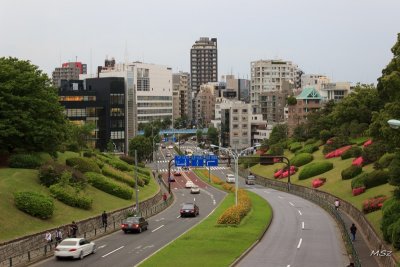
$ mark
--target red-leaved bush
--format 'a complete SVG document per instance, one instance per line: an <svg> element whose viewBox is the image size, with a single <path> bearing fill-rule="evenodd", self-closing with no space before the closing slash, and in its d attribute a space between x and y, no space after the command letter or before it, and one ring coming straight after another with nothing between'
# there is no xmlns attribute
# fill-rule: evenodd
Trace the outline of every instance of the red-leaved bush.
<svg viewBox="0 0 400 267"><path fill-rule="evenodd" d="M368 213L381 209L384 201L388 198L387 197L383 195L379 195L369 199L367 199L363 202L363 206L362 208L364 213Z"/></svg>
<svg viewBox="0 0 400 267"><path fill-rule="evenodd" d="M353 196L356 196L361 194L365 192L366 188L364 186L362 187L354 188L352 191Z"/></svg>

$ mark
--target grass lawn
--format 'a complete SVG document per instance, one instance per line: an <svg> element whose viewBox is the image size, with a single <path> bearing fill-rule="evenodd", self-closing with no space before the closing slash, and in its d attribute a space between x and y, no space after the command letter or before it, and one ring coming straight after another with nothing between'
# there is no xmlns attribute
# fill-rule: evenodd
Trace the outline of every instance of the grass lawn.
<svg viewBox="0 0 400 267"><path fill-rule="evenodd" d="M272 215L272 210L268 203L261 197L251 192L248 192L252 202L252 209L239 226L235 227L218 226L216 223L218 217L229 207L234 203L234 194L229 194L212 214L202 222L158 252L139 266L161 266L165 267L186 266L223 266L228 266L259 238L261 234L270 223Z"/></svg>
<svg viewBox="0 0 400 267"><path fill-rule="evenodd" d="M0 242L1 242L42 231L46 229L69 223L73 220L78 221L87 218L100 215L104 210L109 211L116 210L131 205L136 197L134 193L132 200L125 200L108 194L96 189L89 184L85 192L93 198L93 205L91 210L86 210L70 207L55 199L54 198L55 208L53 216L47 220L42 220L29 215L19 210L15 207L13 193L19 191L33 191L45 194L50 195L48 188L39 184L38 170L4 168L0 168L0 228ZM151 178L149 185L144 187L140 187L139 198L141 200L147 199L155 195L159 189L159 185ZM25 227L19 227L22 223ZM64 162L67 157L63 156Z"/></svg>
<svg viewBox="0 0 400 267"><path fill-rule="evenodd" d="M323 186L318 188L318 190L324 191L339 197L340 198L347 201L360 210L362 210L362 202L366 199L382 194L391 197L395 187L388 184L383 185L366 190L366 192L357 196L352 196L351 185L351 180L341 180L341 171L351 165L353 158L343 160L339 157L329 159L325 159L321 149L313 153L314 159L312 162L321 161L328 161L333 163L334 167L333 169L323 174L303 180L299 180L298 175L303 167L300 167L298 172L291 176L291 182L295 184L311 187L311 183L314 178L321 177L325 177L327 180ZM258 164L251 168L251 171L255 174L269 178L273 178L273 175L276 170L285 166L285 164L280 163L278 164L262 166ZM382 237L382 234L380 228L380 221L382 217L382 211L376 211L366 215L367 218L373 226L378 234ZM363 167L363 171L370 172L373 170L373 164L368 165ZM282 179L282 181L287 181L287 177L286 179Z"/></svg>

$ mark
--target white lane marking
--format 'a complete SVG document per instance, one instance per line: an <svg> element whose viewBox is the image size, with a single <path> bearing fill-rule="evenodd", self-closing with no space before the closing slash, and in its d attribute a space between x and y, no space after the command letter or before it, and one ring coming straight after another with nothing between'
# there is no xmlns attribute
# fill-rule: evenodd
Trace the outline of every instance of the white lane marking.
<svg viewBox="0 0 400 267"><path fill-rule="evenodd" d="M181 216L180 215L176 218L180 218Z"/></svg>
<svg viewBox="0 0 400 267"><path fill-rule="evenodd" d="M290 265L287 265L287 267L290 267Z"/></svg>
<svg viewBox="0 0 400 267"><path fill-rule="evenodd" d="M263 191L268 194L272 192L265 190Z"/></svg>
<svg viewBox="0 0 400 267"><path fill-rule="evenodd" d="M120 247L102 256L103 258L121 249L125 247L123 246Z"/></svg>
<svg viewBox="0 0 400 267"><path fill-rule="evenodd" d="M299 209L298 212L301 216L302 214L300 210Z"/></svg>
<svg viewBox="0 0 400 267"><path fill-rule="evenodd" d="M100 246L96 249L100 249L105 247L107 245L103 245L101 246Z"/></svg>
<svg viewBox="0 0 400 267"><path fill-rule="evenodd" d="M292 206L293 206L295 205L291 202L288 203Z"/></svg>
<svg viewBox="0 0 400 267"><path fill-rule="evenodd" d="M213 204L215 207L216 203L215 199L213 199L213 200Z"/></svg>
<svg viewBox="0 0 400 267"><path fill-rule="evenodd" d="M298 250L300 247L302 242L302 238L300 238L297 248Z"/></svg>
<svg viewBox="0 0 400 267"><path fill-rule="evenodd" d="M304 222L302 222L302 229L304 229L305 225L304 227Z"/></svg>
<svg viewBox="0 0 400 267"><path fill-rule="evenodd" d="M154 245L151 245L143 247L143 251L145 249L154 247Z"/></svg>
<svg viewBox="0 0 400 267"><path fill-rule="evenodd" d="M154 220L157 222L164 220L164 218L159 218L161 219Z"/></svg>
<svg viewBox="0 0 400 267"><path fill-rule="evenodd" d="M151 231L154 232L158 230L163 227L165 226L163 225L162 225L157 228Z"/></svg>
<svg viewBox="0 0 400 267"><path fill-rule="evenodd" d="M278 198L283 199L283 197L282 196L278 196Z"/></svg>
<svg viewBox="0 0 400 267"><path fill-rule="evenodd" d="M139 249L143 246L139 245L141 246L138 246L134 249Z"/></svg>

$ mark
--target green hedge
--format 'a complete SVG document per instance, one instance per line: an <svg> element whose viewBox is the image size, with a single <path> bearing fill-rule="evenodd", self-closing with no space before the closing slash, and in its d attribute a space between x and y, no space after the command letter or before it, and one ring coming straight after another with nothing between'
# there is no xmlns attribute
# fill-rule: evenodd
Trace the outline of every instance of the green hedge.
<svg viewBox="0 0 400 267"><path fill-rule="evenodd" d="M76 189L68 185L54 184L49 187L49 189L53 197L66 204L73 207L76 207L88 210L92 207L93 198L88 197L81 193L76 191Z"/></svg>
<svg viewBox="0 0 400 267"><path fill-rule="evenodd" d="M346 180L351 179L355 177L360 174L361 174L362 170L362 167L353 165L352 165L347 168L342 170L341 174L342 180Z"/></svg>
<svg viewBox="0 0 400 267"><path fill-rule="evenodd" d="M325 161L321 162L314 162L304 166L299 175L299 180L301 180L309 178L326 172L332 169L333 169L333 163Z"/></svg>
<svg viewBox="0 0 400 267"><path fill-rule="evenodd" d="M319 150L319 146L315 144L309 144L307 145L306 145L301 149L295 152L296 156L298 154L304 153L308 153L312 154L314 152Z"/></svg>
<svg viewBox="0 0 400 267"><path fill-rule="evenodd" d="M70 158L66 159L66 163L67 165L76 169L82 172L83 173L90 172L94 172L101 173L101 171L98 165L92 160L87 158L79 157L73 157L75 158Z"/></svg>
<svg viewBox="0 0 400 267"><path fill-rule="evenodd" d="M360 187L365 187L365 181L369 174L370 173L362 173L356 177L353 179L352 179L351 183L351 187L352 189Z"/></svg>
<svg viewBox="0 0 400 267"><path fill-rule="evenodd" d="M383 168L388 168L390 164L395 157L395 154L393 153L384 153L386 154L382 155L378 161L378 162L382 169Z"/></svg>
<svg viewBox="0 0 400 267"><path fill-rule="evenodd" d="M84 186L88 183L85 176L79 171L71 167L52 161L51 161L42 165L39 169L38 176L41 183L42 184L48 187L59 182L63 173L67 171L71 173L72 175L70 182L72 184L78 184Z"/></svg>
<svg viewBox="0 0 400 267"><path fill-rule="evenodd" d="M133 194L133 190L127 186L124 186L116 183L111 179L104 176L104 175L92 172L88 172L84 174L88 179L89 183L100 190L123 199L131 199Z"/></svg>
<svg viewBox="0 0 400 267"><path fill-rule="evenodd" d="M135 158L130 156L121 155L119 158L121 160L131 165L134 165L135 163Z"/></svg>
<svg viewBox="0 0 400 267"><path fill-rule="evenodd" d="M295 143L291 143L289 146L289 150L294 153L295 152L298 150L302 149L303 147L303 145L299 142L294 142Z"/></svg>
<svg viewBox="0 0 400 267"><path fill-rule="evenodd" d="M341 158L342 160L350 158L354 158L358 157L362 155L362 150L361 148L357 146L354 146L352 147L343 153L342 152Z"/></svg>
<svg viewBox="0 0 400 267"><path fill-rule="evenodd" d="M305 146L315 144L318 140L314 138L309 138L311 139L307 139L304 144Z"/></svg>
<svg viewBox="0 0 400 267"><path fill-rule="evenodd" d="M53 214L54 210L54 205L53 201L50 197L36 192L31 192L27 191L25 192L18 192L14 193L14 198L15 204L17 208L31 215L39 218L44 219L50 218Z"/></svg>
<svg viewBox="0 0 400 267"><path fill-rule="evenodd" d="M389 173L388 171L380 170L375 170L368 174L368 175L364 181L364 183L367 189L370 188L378 186L387 183L389 179Z"/></svg>
<svg viewBox="0 0 400 267"><path fill-rule="evenodd" d="M307 164L313 160L313 155L309 153L302 153L295 156L295 157L290 160L291 165L298 167L302 166L306 164Z"/></svg>
<svg viewBox="0 0 400 267"><path fill-rule="evenodd" d="M150 181L151 177L149 176L138 173L138 183L141 187L142 186L144 185L140 185L139 181L141 181L146 185L148 185Z"/></svg>
<svg viewBox="0 0 400 267"><path fill-rule="evenodd" d="M22 168L33 169L37 168L42 164L42 160L37 156L29 154L13 154L9 159L9 167L12 168Z"/></svg>
<svg viewBox="0 0 400 267"><path fill-rule="evenodd" d="M109 165L105 165L102 170L103 175L110 177L114 179L122 182L132 187L135 187L135 181L134 177L127 173L115 169ZM143 186L143 180L141 184L138 179L138 184L139 186Z"/></svg>
<svg viewBox="0 0 400 267"><path fill-rule="evenodd" d="M400 216L400 200L393 198L384 202L382 209L382 215L381 228L383 235L384 239L389 242L392 242L393 232L394 223L395 223L399 220Z"/></svg>

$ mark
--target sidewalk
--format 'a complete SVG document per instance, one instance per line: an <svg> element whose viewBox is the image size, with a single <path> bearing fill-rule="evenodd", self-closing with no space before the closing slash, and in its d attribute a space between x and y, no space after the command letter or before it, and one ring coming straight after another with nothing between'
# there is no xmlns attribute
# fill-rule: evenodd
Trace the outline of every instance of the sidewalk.
<svg viewBox="0 0 400 267"><path fill-rule="evenodd" d="M357 229L356 238L354 242L353 241L353 245L357 253L362 267L379 267L379 265L375 258L375 256L370 256L372 251L368 246L364 236L362 233L362 229L358 226L356 221L352 221L348 214L347 214L339 209L339 211L340 215L344 222L346 226L346 230L350 236L350 228L353 222L356 225ZM374 249L379 249L377 248L371 248Z"/></svg>

